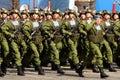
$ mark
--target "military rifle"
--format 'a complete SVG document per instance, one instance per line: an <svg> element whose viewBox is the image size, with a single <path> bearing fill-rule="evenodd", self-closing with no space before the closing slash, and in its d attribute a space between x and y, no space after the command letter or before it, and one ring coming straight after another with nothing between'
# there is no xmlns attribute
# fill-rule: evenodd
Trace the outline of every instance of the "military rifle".
<svg viewBox="0 0 120 80"><path fill-rule="evenodd" d="M0 29L2 26L5 22L3 21L0 25Z"/></svg>
<svg viewBox="0 0 120 80"><path fill-rule="evenodd" d="M34 35L38 32L40 32L38 31L42 28L42 24L40 23L39 27L35 28L34 31L31 33L32 39ZM29 40L28 38L27 42L31 41Z"/></svg>
<svg viewBox="0 0 120 80"><path fill-rule="evenodd" d="M23 23L19 26L21 27L19 27L12 33L15 35L22 30L23 27L24 29L25 23ZM12 39L13 38L9 38L10 42Z"/></svg>
<svg viewBox="0 0 120 80"><path fill-rule="evenodd" d="M79 22L76 26L71 29L71 32L73 35L78 28L79 26ZM65 36L68 38L70 38L70 35Z"/></svg>
<svg viewBox="0 0 120 80"><path fill-rule="evenodd" d="M55 30L53 33L53 38L57 33L58 32L62 29L63 25L64 24L61 25L56 29ZM51 38L47 39L49 40L53 39ZM44 38L45 40L45 37Z"/></svg>

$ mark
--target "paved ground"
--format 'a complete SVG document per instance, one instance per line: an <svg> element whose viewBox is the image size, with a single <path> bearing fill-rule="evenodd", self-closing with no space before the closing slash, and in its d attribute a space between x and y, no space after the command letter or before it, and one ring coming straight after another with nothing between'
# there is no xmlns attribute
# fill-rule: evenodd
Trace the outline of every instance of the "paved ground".
<svg viewBox="0 0 120 80"><path fill-rule="evenodd" d="M85 69L84 72L85 78L82 78L77 75L79 74L77 74L72 70L67 69L69 68L64 68L66 73L65 74L65 75L56 74L58 73L56 71L52 71L51 72L50 67L44 67L46 75L42 76L41 75L37 75L37 71L36 73L33 68L27 68L25 72L27 74L24 76L17 76L16 71L16 69L11 69L9 68L6 76L2 78L0 78L0 80L120 80L120 69L117 69L117 72L110 72L107 70L104 71L110 76L111 77L109 77L105 79L100 79L99 74L100 73L94 73L90 70L89 69Z"/></svg>

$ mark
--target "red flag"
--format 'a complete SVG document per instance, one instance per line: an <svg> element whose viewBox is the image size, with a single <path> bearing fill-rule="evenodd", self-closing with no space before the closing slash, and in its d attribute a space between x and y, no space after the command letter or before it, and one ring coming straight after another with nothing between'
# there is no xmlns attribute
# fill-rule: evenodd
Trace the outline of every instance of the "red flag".
<svg viewBox="0 0 120 80"><path fill-rule="evenodd" d="M49 0L47 10L50 10L51 6L51 4Z"/></svg>
<svg viewBox="0 0 120 80"><path fill-rule="evenodd" d="M112 13L115 13L116 11L116 3L114 1L112 8Z"/></svg>
<svg viewBox="0 0 120 80"><path fill-rule="evenodd" d="M28 5L28 10L30 10L30 5Z"/></svg>
<svg viewBox="0 0 120 80"><path fill-rule="evenodd" d="M50 11L51 7L51 2L49 1L47 6L44 10Z"/></svg>

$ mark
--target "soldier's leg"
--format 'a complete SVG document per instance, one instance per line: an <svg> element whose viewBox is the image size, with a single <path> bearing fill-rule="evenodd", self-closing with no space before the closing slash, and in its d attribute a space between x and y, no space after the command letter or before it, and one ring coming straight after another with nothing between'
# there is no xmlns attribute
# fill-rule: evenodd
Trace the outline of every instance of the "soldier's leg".
<svg viewBox="0 0 120 80"><path fill-rule="evenodd" d="M41 54L43 50L43 44L41 43L36 45L38 46L37 47L40 55L41 55Z"/></svg>
<svg viewBox="0 0 120 80"><path fill-rule="evenodd" d="M6 57L9 53L9 47L8 43L6 39L3 39L1 42L1 46L3 50L4 57Z"/></svg>
<svg viewBox="0 0 120 80"><path fill-rule="evenodd" d="M60 68L60 62L58 49L56 48L56 44L52 41L51 40L49 45L50 53L50 54L53 59L52 60L53 64L56 66L58 74L59 73L64 74L63 70Z"/></svg>
<svg viewBox="0 0 120 80"><path fill-rule="evenodd" d="M112 65L113 61L113 56L112 51L109 44L105 39L104 42L105 43L103 43L105 47L106 50L106 54L105 54L107 58L107 62L109 66L109 71L113 72L117 72L116 71L113 67Z"/></svg>
<svg viewBox="0 0 120 80"><path fill-rule="evenodd" d="M14 58L15 62L16 66L17 64L18 75L19 75L23 76L24 74L23 70L22 70L21 57L18 46L12 39L11 44L12 45L10 45L13 51L13 53L15 60Z"/></svg>
<svg viewBox="0 0 120 80"><path fill-rule="evenodd" d="M56 44L56 48L58 51L59 56L58 54L59 57L59 62L60 60L60 53L62 49L62 42L54 43ZM54 64L53 62L52 64L52 70L57 70L57 69ZM53 60L54 60L54 59L53 58Z"/></svg>
<svg viewBox="0 0 120 80"><path fill-rule="evenodd" d="M97 56L101 56L101 58L104 57L100 55L102 54L96 54L96 49L90 49L90 58L92 58L91 62L92 64L92 71L96 73L99 73L97 62ZM90 45L91 45L91 44L90 43ZM99 45L98 44L98 46L99 46ZM91 46L91 48L92 48L92 47Z"/></svg>
<svg viewBox="0 0 120 80"><path fill-rule="evenodd" d="M31 49L32 49L34 56L34 62L36 65L40 65L41 63L40 59L38 58L40 57L39 54L39 53L36 46L33 42L30 42L29 44Z"/></svg>
<svg viewBox="0 0 120 80"><path fill-rule="evenodd" d="M49 45L48 41L46 40L45 40L42 42L44 46L43 45L43 49L40 57L41 59L41 63L42 61L41 65L46 66L47 66L47 65L50 61L50 56L48 56L50 51L48 50L50 50L48 45Z"/></svg>
<svg viewBox="0 0 120 80"><path fill-rule="evenodd" d="M112 45L113 43L113 50L112 48L113 55L116 54L117 49L118 45L117 42L113 42Z"/></svg>
<svg viewBox="0 0 120 80"><path fill-rule="evenodd" d="M2 67L1 67L3 60L3 56L1 50L1 44L0 46L0 77L3 77L5 75L3 71L2 72Z"/></svg>
<svg viewBox="0 0 120 80"><path fill-rule="evenodd" d="M20 45L21 51L21 57L23 57L27 52L27 45L25 41L23 40L21 43L21 47Z"/></svg>
<svg viewBox="0 0 120 80"><path fill-rule="evenodd" d="M74 43L70 38L68 41L69 49L69 51L68 56L69 54L69 59L71 59L72 60L74 64L78 64L79 62L78 56L77 49Z"/></svg>
<svg viewBox="0 0 120 80"><path fill-rule="evenodd" d="M100 77L103 78L107 77L109 76L105 74L103 70L103 65L102 54L99 47L101 45L99 44L95 44L91 42L90 41L90 46L91 48L90 49L94 50L92 51L96 58L96 62L100 71Z"/></svg>
<svg viewBox="0 0 120 80"><path fill-rule="evenodd" d="M3 59L1 53L0 54L0 77L3 77L5 75L1 68L1 63L2 65Z"/></svg>
<svg viewBox="0 0 120 80"><path fill-rule="evenodd" d="M79 62L77 50L74 43L71 39L68 40L68 44L69 48L68 46L69 50L69 54L68 52L69 58L70 59L71 59L75 66L75 69L77 73L78 73L80 77L84 77L82 71L84 69L84 65L81 63L80 65Z"/></svg>
<svg viewBox="0 0 120 80"><path fill-rule="evenodd" d="M44 72L42 68L41 63L40 56L36 46L33 42L31 42L29 43L31 50L32 48L33 54L33 58L35 65L36 69L37 68L39 76L40 75L44 75Z"/></svg>
<svg viewBox="0 0 120 80"><path fill-rule="evenodd" d="M3 50L2 49L3 53L3 62L1 66L1 68L4 74L5 72L5 75L7 71L6 67L7 67L6 63L7 64L6 62L8 62L7 59L8 59L9 51L9 47L8 43L6 39L3 39L1 42L1 47ZM10 61L10 58L9 59Z"/></svg>

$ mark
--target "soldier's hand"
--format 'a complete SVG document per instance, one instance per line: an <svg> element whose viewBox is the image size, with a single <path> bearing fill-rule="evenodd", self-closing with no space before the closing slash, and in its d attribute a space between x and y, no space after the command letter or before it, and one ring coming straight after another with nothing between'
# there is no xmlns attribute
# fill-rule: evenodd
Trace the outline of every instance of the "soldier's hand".
<svg viewBox="0 0 120 80"><path fill-rule="evenodd" d="M71 36L73 34L71 32L67 34Z"/></svg>
<svg viewBox="0 0 120 80"><path fill-rule="evenodd" d="M31 36L28 37L30 41L32 38Z"/></svg>
<svg viewBox="0 0 120 80"><path fill-rule="evenodd" d="M11 34L10 37L13 38L16 36L13 34Z"/></svg>
<svg viewBox="0 0 120 80"><path fill-rule="evenodd" d="M52 34L51 33L50 38L53 38L55 36Z"/></svg>

